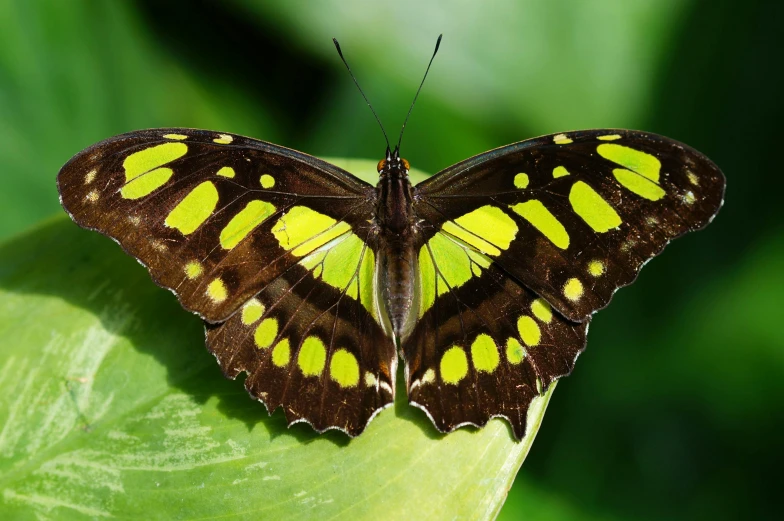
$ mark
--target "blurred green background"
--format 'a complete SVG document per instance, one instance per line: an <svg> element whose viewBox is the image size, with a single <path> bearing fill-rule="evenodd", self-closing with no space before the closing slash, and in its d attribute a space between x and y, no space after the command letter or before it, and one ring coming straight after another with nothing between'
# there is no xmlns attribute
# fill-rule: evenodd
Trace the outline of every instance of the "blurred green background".
<svg viewBox="0 0 784 521"><path fill-rule="evenodd" d="M685 142L707 154L723 169L729 182L725 207L709 229L676 242L592 322L588 348L573 374L558 387L538 437L501 514L501 519L553 520L779 519L784 413L784 219L781 214L784 179L780 158L784 3L773 1L720 2L703 0L436 2L406 0L382 3L331 0L318 2L202 1L0 0L0 240L8 238L61 211L55 187L55 173L73 154L98 140L134 129L161 126L191 126L249 135L321 156L380 158L384 148L382 136L333 49L330 38L335 35L390 134L396 135L439 33L445 38L408 127L402 150L413 166L431 172L488 149L541 134L591 127L626 127L657 132Z"/></svg>

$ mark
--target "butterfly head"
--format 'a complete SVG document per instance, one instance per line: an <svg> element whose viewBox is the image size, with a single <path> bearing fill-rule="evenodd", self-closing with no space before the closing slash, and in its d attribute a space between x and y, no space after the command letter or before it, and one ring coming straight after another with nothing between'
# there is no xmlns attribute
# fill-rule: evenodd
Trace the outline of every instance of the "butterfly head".
<svg viewBox="0 0 784 521"><path fill-rule="evenodd" d="M377 170L381 176L407 177L410 168L410 164L405 158L401 158L399 154L399 149L396 147L392 152L388 147L386 153L386 158L379 161L377 165Z"/></svg>

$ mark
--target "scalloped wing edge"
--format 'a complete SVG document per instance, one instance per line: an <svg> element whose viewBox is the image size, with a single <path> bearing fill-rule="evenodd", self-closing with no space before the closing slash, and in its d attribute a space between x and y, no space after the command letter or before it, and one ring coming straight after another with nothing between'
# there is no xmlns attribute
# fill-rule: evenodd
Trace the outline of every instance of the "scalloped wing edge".
<svg viewBox="0 0 784 521"><path fill-rule="evenodd" d="M253 394L246 384L243 385L250 398L261 403L270 417L279 409L281 409L286 419L287 429L290 429L294 424L304 423L310 426L316 433L321 434L331 430L339 431L351 438L356 438L364 432L373 419L384 410L394 405L395 401L395 381L399 360L396 358L393 362L393 366L390 372L393 376L392 395L392 400L385 404L373 410L367 420L356 433L353 434L347 430L339 426L333 426L329 425L321 429L317 427L308 419L304 417L289 418L289 413L283 404L271 409L262 397ZM249 377L248 370L240 370L234 375L228 374L224 368L217 354L208 349L207 350L216 360L225 378L235 381L239 375L244 374ZM205 334L205 348L207 344L207 329L205 325L204 336Z"/></svg>

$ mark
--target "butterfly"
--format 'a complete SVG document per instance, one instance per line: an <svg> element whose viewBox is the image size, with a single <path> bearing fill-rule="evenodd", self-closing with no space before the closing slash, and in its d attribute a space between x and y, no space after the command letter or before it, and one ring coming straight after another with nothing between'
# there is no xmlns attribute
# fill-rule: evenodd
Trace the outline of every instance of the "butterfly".
<svg viewBox="0 0 784 521"><path fill-rule="evenodd" d="M374 186L329 163L285 147L234 134L182 128L134 131L99 142L76 155L60 170L57 180L62 205L77 225L109 235L148 269L155 283L174 292L183 307L204 319L207 345L229 379L246 372L245 386L251 396L263 402L269 413L281 407L289 424L306 421L318 432L336 428L353 437L361 433L374 416L394 402L398 363L404 364L405 386L410 404L422 409L442 433L465 425L484 426L493 416L507 419L517 440L525 436L528 406L559 378L568 375L585 346L591 314L606 306L617 289L632 283L643 265L675 238L708 225L722 206L725 182L722 171L704 155L681 143L652 133L611 129L587 130L544 136L498 148L453 165L415 186L408 180L409 164L394 147L378 164L379 182Z"/></svg>

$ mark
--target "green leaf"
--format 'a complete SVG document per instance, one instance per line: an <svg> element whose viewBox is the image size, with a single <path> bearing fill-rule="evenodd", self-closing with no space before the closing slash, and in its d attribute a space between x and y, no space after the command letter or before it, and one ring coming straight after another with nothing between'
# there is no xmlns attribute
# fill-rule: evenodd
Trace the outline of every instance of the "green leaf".
<svg viewBox="0 0 784 521"><path fill-rule="evenodd" d="M297 424L288 430L281 412L268 416L261 404L249 398L240 382L227 381L205 348L201 320L181 309L172 295L154 285L145 270L109 239L81 229L62 216L0 247L0 452L0 519L68 519L72 518L175 519L334 519L491 519L496 515L538 429L550 394L539 401L529 416L530 434L520 444L513 441L508 425L498 418L480 430L465 428L447 436L439 434L421 411L406 404L404 389L399 387L395 406L382 412L359 438L351 439L335 431L319 436L307 425ZM374 162L350 162L352 170L375 175Z"/></svg>

